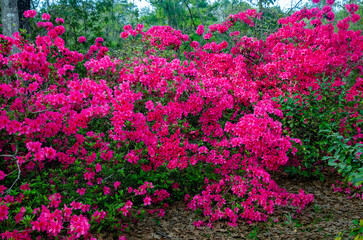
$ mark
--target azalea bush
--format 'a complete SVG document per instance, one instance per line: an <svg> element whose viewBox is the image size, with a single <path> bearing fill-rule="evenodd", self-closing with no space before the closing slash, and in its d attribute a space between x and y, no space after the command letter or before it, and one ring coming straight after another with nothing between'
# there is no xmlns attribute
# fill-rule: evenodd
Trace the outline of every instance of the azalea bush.
<svg viewBox="0 0 363 240"><path fill-rule="evenodd" d="M200 213L203 220L195 222L196 226L212 226L215 221L224 220L234 227L240 221L264 221L280 207L293 206L300 211L313 201L313 196L301 190L297 193L290 193L277 185L270 175L271 171L280 171L295 155L299 162L301 129L286 128L290 117L282 102L275 101L278 96L309 96L323 90L319 82L328 78L333 86L346 85L345 77L349 77L347 101L357 102L347 110L342 108L336 111L349 111L357 118L361 118L360 103L362 96L362 52L363 40L361 33L349 30L349 25L357 21L356 4L346 5L351 16L333 25L331 7L305 9L279 21L281 28L263 40L239 36L237 27L253 28L255 19L261 18L255 9L229 17L225 22L207 27L199 26L196 33L201 39L193 38L167 26L144 29L140 23L136 28L125 26L120 38L133 49L110 53L102 38L96 38L92 45L81 45L88 41L84 36L79 38L79 52L68 48L61 36L65 33L62 19L54 19L45 13L37 26L47 31L33 39L25 34L14 34L13 38L0 35L0 107L0 205L1 237L5 239L38 239L42 238L93 239L100 233L107 231L118 235L127 230L129 222L142 220L143 212L163 216L170 202L184 200L189 209ZM359 125L344 119L338 119L342 133L353 133L355 143L362 143ZM25 17L33 18L37 13L32 10L24 13ZM20 49L20 53L12 54L13 45ZM223 38L234 37L227 42Z"/></svg>

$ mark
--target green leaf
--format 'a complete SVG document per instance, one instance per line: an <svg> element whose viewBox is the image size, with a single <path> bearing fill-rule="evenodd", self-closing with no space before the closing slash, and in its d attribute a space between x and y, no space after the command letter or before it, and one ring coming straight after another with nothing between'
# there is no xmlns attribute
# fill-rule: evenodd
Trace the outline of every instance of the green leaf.
<svg viewBox="0 0 363 240"><path fill-rule="evenodd" d="M352 182L354 186L359 187L362 183L363 185L363 174L359 176L360 177L354 178L352 180Z"/></svg>

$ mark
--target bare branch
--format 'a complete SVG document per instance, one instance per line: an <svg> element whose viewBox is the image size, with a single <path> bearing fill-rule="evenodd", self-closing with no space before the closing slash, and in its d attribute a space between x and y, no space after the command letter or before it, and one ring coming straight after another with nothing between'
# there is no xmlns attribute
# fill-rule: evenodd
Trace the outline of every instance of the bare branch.
<svg viewBox="0 0 363 240"><path fill-rule="evenodd" d="M0 157L7 157L14 158L16 156L12 155L4 154L2 155L0 155Z"/></svg>
<svg viewBox="0 0 363 240"><path fill-rule="evenodd" d="M9 189L7 189L3 195L4 196L8 195L13 187L17 182L20 178L21 172L20 165L18 159L16 157L18 153L18 143L16 139L16 136L14 136L14 140L15 140L16 147L14 155L9 155L13 157L16 162L18 170L18 175L16 179L13 183Z"/></svg>
<svg viewBox="0 0 363 240"><path fill-rule="evenodd" d="M155 232L158 234L164 237L171 239L171 237L165 234L160 232Z"/></svg>
<svg viewBox="0 0 363 240"><path fill-rule="evenodd" d="M302 0L299 0L295 5L293 8L291 4L291 7L287 13L286 14L286 15L290 15L292 12L292 10L293 12L295 8L299 6L302 2Z"/></svg>

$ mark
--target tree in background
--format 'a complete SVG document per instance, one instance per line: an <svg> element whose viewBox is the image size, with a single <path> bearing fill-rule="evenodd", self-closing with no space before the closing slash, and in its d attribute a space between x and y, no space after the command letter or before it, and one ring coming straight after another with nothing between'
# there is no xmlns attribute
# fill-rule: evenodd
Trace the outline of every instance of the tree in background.
<svg viewBox="0 0 363 240"><path fill-rule="evenodd" d="M244 11L252 7L249 3L239 0L218 0L213 3L214 9L215 9L213 13L217 17L218 21L224 21L231 14L233 14Z"/></svg>
<svg viewBox="0 0 363 240"><path fill-rule="evenodd" d="M197 29L197 26L201 24L207 26L216 23L220 23L226 19L229 15L238 13L250 8L251 9L257 9L264 14L261 19L255 23L258 25L254 31L246 33L250 36L261 38L265 38L265 32L270 33L274 31L278 26L277 22L279 18L283 17L284 13L279 6L274 5L276 0L252 0L248 2L241 0L217 0L212 3L205 0L148 0L151 6L151 7L141 9L141 16L140 21L148 27L155 25L168 25L190 35ZM302 1L300 1L293 5L294 9L296 9L300 6Z"/></svg>
<svg viewBox="0 0 363 240"><path fill-rule="evenodd" d="M349 16L349 13L345 10L344 5L350 3L354 3L360 6L356 13L357 14L361 16L363 15L363 0L354 0L356 1L351 0L347 1L348 0L339 0L341 1L336 1L334 5L336 12L336 16L334 24L336 24L336 22ZM355 31L359 30L363 30L363 21L361 18L360 21L356 22L353 26L350 27L351 30L355 30Z"/></svg>
<svg viewBox="0 0 363 240"><path fill-rule="evenodd" d="M10 0L2 0L1 3L1 21L3 26L4 31L3 33L8 36L9 32L12 36L12 33L18 31L19 27L21 29L25 29L28 31L30 30L29 26L29 22L23 15L24 11L32 9L31 8L31 0L16 0L18 1ZM7 30L4 29L5 27Z"/></svg>
<svg viewBox="0 0 363 240"><path fill-rule="evenodd" d="M46 12L50 14L66 20L64 25L66 29L66 33L63 37L67 44L73 44L77 49L77 44L79 36L85 36L87 40L86 45L94 41L98 37L103 37L110 47L120 47L120 34L123 30L123 26L127 24L137 25L138 19L138 14L139 12L135 4L126 0L48 0L45 2L43 1L34 3L40 13Z"/></svg>
<svg viewBox="0 0 363 240"><path fill-rule="evenodd" d="M86 36L87 42L82 46L90 46L97 37L103 37L109 48L114 50L122 48L124 43L120 36L124 25L131 25L134 29L140 22L147 28L157 25L168 25L176 29L180 29L183 33L198 37L195 32L199 25L207 26L224 21L228 15L236 14L247 9L255 9L262 13L261 19L255 21L256 26L252 28L246 28L236 29L243 35L263 39L279 27L278 19L304 7L314 7L326 4L324 0L317 4L300 0L292 0L289 5L283 8L277 5L275 0L216 0L212 2L207 0L146 0L150 6L139 9L133 0L18 0L2 0L2 9L7 12L11 11L12 21L10 15L2 14L6 20L3 19L5 35L11 34L19 28L25 29L30 33L29 23L23 16L24 11L30 9L36 9L40 14L36 17L40 18L41 14L46 12L52 15L65 19L66 32L63 37L66 43L73 45L75 49L80 50L81 46L77 44L79 36ZM346 11L341 9L350 1L344 0L337 0L333 7L336 16L333 24L348 16ZM363 29L362 20L353 26L354 30ZM34 39L42 29L31 34ZM363 0L356 0L357 4L362 5ZM363 11L361 7L358 13Z"/></svg>
<svg viewBox="0 0 363 240"><path fill-rule="evenodd" d="M1 11L2 29L3 35L10 36L12 36L14 32L17 32L19 28L19 20L18 9L18 5L17 1L11 0L1 0Z"/></svg>

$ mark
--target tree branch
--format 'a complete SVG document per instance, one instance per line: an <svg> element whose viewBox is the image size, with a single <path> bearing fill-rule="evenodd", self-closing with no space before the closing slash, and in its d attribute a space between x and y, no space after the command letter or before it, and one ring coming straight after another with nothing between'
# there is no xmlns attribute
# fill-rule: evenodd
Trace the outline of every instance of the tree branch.
<svg viewBox="0 0 363 240"><path fill-rule="evenodd" d="M16 162L18 170L18 175L16 179L8 190L7 189L3 195L4 196L8 195L13 187L17 182L20 179L21 171L18 159L16 157L18 153L18 143L15 136L14 137L15 143L16 145L16 149L14 155L9 155L13 157Z"/></svg>

